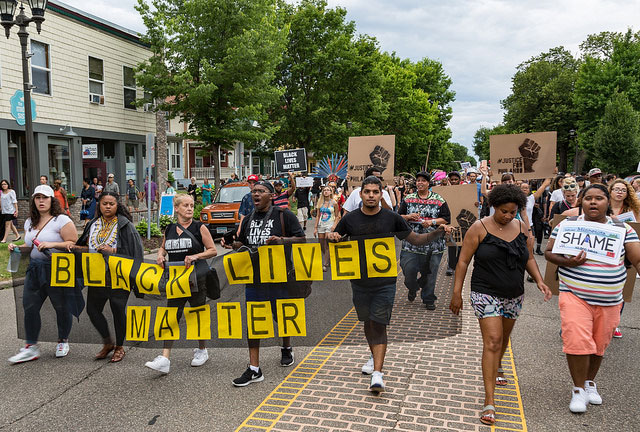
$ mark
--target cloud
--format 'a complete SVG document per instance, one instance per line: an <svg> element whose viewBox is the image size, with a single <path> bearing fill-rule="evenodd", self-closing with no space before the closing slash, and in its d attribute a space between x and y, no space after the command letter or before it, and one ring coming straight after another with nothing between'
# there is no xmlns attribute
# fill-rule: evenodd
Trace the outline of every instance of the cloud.
<svg viewBox="0 0 640 432"><path fill-rule="evenodd" d="M470 147L475 130L481 125L493 125L503 120L499 101L510 94L511 78L519 64L533 56L561 45L577 55L579 44L590 34L606 31L624 31L640 21L640 0L617 1L609 0L450 0L327 0L330 7L341 6L347 10L347 18L356 22L358 32L376 37L384 51L396 51L399 56L417 60L426 57L440 61L453 82L452 87L456 94L451 125L454 140ZM65 0L69 4L134 30L144 31L143 24L133 6L136 0Z"/></svg>

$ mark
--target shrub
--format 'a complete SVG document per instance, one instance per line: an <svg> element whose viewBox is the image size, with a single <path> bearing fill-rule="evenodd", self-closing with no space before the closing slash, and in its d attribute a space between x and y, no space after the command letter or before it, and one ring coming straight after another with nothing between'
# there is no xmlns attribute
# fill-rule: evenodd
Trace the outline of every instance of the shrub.
<svg viewBox="0 0 640 432"><path fill-rule="evenodd" d="M148 227L146 219L142 219L135 227L141 237L146 237L147 233L147 229ZM160 237L163 235L162 232L155 223L152 223L151 226L150 233L152 237Z"/></svg>
<svg viewBox="0 0 640 432"><path fill-rule="evenodd" d="M204 208L203 204L199 203L197 203L196 205L195 203L193 218L195 220L200 220L200 214L203 208Z"/></svg>
<svg viewBox="0 0 640 432"><path fill-rule="evenodd" d="M159 224L160 230L164 233L166 229L170 224L175 222L175 218L173 218L167 215L162 215L159 220Z"/></svg>

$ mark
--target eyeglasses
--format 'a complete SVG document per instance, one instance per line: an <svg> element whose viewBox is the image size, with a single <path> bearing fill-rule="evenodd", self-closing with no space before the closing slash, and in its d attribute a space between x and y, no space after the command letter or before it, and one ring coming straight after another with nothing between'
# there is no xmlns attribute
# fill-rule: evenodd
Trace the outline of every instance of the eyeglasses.
<svg viewBox="0 0 640 432"><path fill-rule="evenodd" d="M612 192L619 193L623 193L627 192L627 190L625 187L624 189L618 188L614 188L613 187Z"/></svg>

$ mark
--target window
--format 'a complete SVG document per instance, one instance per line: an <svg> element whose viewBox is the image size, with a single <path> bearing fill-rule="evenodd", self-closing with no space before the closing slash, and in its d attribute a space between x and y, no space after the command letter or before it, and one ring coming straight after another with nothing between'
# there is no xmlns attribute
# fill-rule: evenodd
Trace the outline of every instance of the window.
<svg viewBox="0 0 640 432"><path fill-rule="evenodd" d="M33 55L31 58L31 65L32 81L34 86L33 90L35 93L51 95L51 76L50 53L49 45L35 41L31 41L31 48Z"/></svg>
<svg viewBox="0 0 640 432"><path fill-rule="evenodd" d="M170 142L169 146L170 148L170 169L181 169L181 158L182 142Z"/></svg>
<svg viewBox="0 0 640 432"><path fill-rule="evenodd" d="M136 83L134 69L130 67L123 66L123 76L124 108L136 110Z"/></svg>
<svg viewBox="0 0 640 432"><path fill-rule="evenodd" d="M220 153L220 162L222 163L226 163L227 161L227 152L226 150L222 150Z"/></svg>
<svg viewBox="0 0 640 432"><path fill-rule="evenodd" d="M103 60L92 57L89 57L89 99L91 103L104 104L104 77Z"/></svg>
<svg viewBox="0 0 640 432"><path fill-rule="evenodd" d="M197 168L201 168L204 166L203 163L203 157L201 156L197 156L196 154L195 159L195 167Z"/></svg>

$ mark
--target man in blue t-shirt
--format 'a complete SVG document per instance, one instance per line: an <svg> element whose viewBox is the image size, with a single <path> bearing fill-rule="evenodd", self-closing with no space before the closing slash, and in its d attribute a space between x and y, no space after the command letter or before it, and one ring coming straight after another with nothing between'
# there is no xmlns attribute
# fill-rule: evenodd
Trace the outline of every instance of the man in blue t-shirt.
<svg viewBox="0 0 640 432"><path fill-rule="evenodd" d="M238 214L240 218L237 235L239 235L239 231L242 224L242 220L253 211L255 207L254 202L252 196L252 191L254 186L259 179L259 175L253 174L248 176L247 181L251 190L243 197L239 209Z"/></svg>

